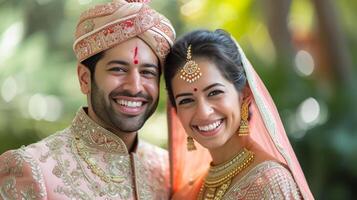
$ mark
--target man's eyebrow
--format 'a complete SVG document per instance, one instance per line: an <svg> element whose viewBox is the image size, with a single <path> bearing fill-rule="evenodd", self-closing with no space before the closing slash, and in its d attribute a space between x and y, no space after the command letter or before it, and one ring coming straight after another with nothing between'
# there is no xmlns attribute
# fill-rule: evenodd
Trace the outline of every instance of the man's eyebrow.
<svg viewBox="0 0 357 200"><path fill-rule="evenodd" d="M155 64L149 63L145 63L141 65L144 67L152 68L156 68L159 69L159 66Z"/></svg>
<svg viewBox="0 0 357 200"><path fill-rule="evenodd" d="M122 60L112 60L108 62L107 65L116 64L118 64L128 66L130 65L130 63ZM159 68L159 66L155 64L149 63L145 63L141 65L144 67L155 68Z"/></svg>
<svg viewBox="0 0 357 200"><path fill-rule="evenodd" d="M108 62L107 65L116 64L124 65L128 66L130 64L128 62L121 60L112 60Z"/></svg>

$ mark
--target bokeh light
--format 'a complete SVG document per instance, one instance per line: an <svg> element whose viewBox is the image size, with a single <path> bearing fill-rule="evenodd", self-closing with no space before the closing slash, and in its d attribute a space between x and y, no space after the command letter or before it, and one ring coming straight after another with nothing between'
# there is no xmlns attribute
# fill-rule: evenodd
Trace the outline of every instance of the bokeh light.
<svg viewBox="0 0 357 200"><path fill-rule="evenodd" d="M314 70L315 66L314 64L314 60L310 53L304 50L301 50L297 52L295 59L295 68L299 75L304 76L308 76L312 74Z"/></svg>
<svg viewBox="0 0 357 200"><path fill-rule="evenodd" d="M16 96L18 87L17 88L17 83L14 77L10 76L6 78L2 85L1 90L1 95L5 102L9 102Z"/></svg>

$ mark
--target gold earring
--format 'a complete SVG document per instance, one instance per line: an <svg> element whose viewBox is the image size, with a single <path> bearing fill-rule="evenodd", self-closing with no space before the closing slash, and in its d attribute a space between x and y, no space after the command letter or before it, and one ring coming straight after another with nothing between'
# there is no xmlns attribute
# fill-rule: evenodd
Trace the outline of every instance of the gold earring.
<svg viewBox="0 0 357 200"><path fill-rule="evenodd" d="M195 147L194 139L190 136L188 136L187 139L187 149L188 151L192 151L196 150L196 145Z"/></svg>
<svg viewBox="0 0 357 200"><path fill-rule="evenodd" d="M241 119L240 126L238 131L238 135L241 136L245 136L249 135L249 123L248 119L249 115L249 103L250 103L248 99L245 99L242 104L241 109Z"/></svg>

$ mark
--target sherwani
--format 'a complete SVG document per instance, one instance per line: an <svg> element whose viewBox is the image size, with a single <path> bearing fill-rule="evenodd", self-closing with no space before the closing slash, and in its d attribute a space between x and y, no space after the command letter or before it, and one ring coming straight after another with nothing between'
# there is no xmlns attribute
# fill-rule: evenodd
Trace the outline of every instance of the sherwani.
<svg viewBox="0 0 357 200"><path fill-rule="evenodd" d="M140 140L139 139L134 152L129 153L124 143L119 137L100 126L90 119L84 110L80 109L69 127L50 136L34 144L15 150L8 151L0 156L0 199L107 199L169 199L169 168L167 151Z"/></svg>

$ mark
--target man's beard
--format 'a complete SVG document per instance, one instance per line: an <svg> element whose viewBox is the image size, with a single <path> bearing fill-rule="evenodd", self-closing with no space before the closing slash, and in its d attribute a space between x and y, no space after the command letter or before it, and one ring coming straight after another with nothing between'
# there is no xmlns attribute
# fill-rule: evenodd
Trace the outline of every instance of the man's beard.
<svg viewBox="0 0 357 200"><path fill-rule="evenodd" d="M103 127L106 128L115 129L109 131L116 131L125 132L129 133L138 131L143 126L146 121L154 112L158 104L158 100L154 101L151 96L142 94L141 92L137 94L133 95L126 91L113 91L109 94L108 99L109 102L106 101L104 91L100 90L94 80L91 85L92 85L91 96L90 95L91 100L91 104L94 112L100 120L102 120L108 127ZM112 97L117 96L140 97L146 99L147 108L144 112L136 116L130 116L117 112L114 107L115 102L113 102Z"/></svg>

